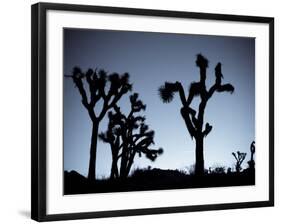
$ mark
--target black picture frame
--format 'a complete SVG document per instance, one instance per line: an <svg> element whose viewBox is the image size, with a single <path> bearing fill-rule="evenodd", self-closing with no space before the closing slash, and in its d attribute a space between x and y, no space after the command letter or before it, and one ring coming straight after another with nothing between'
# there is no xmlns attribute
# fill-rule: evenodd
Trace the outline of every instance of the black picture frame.
<svg viewBox="0 0 281 224"><path fill-rule="evenodd" d="M32 94L31 117L32 137L31 174L32 178L31 187L31 218L37 221L48 221L78 219L109 217L140 215L185 212L212 210L246 208L274 206L274 18L266 17L262 17L201 13L177 11L170 11L130 8L107 7L83 5L43 3L32 4L32 16L31 20L32 30L32 45L31 52L32 64L31 68L32 78ZM155 208L144 208L124 210L89 212L61 214L54 214L50 215L46 213L46 130L47 126L46 113L46 55L46 14L48 10L57 10L81 12L96 12L116 14L164 17L185 18L210 20L225 21L262 23L269 25L269 95L269 184L269 200L263 201L236 203L214 204L190 206L163 207Z"/></svg>

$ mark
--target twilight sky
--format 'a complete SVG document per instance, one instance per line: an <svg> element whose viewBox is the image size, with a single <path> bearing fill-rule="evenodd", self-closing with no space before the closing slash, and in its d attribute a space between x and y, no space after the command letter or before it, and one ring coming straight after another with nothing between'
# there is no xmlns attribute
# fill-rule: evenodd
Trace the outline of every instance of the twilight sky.
<svg viewBox="0 0 281 224"><path fill-rule="evenodd" d="M127 71L130 75L130 80L133 84L133 92L139 93L139 98L148 106L143 113L146 117L146 123L155 133L155 148L162 147L165 152L153 162L149 161L144 155L140 158L136 157L132 169L150 166L165 169L178 169L185 170L195 162L195 142L190 137L180 113L181 104L177 95L171 103L165 104L159 99L158 88L166 81L181 81L187 94L190 82L199 80L199 68L195 66L196 54L201 53L209 60L209 67L207 71L207 82L208 88L215 82L214 68L218 62L222 62L223 83L231 83L235 88L235 92L231 94L227 93L215 93L208 103L205 113L205 122L209 122L213 126L213 130L205 139L204 155L205 163L205 168L216 166L234 167L235 161L231 153L238 150L248 153L244 163L245 167L250 155L250 145L255 137L255 39L253 38L159 33L97 30L64 29L64 74L71 74L73 67L78 65L84 71L90 68L96 68L103 69L109 72L117 72L122 74ZM90 141L91 137L91 123L86 109L82 106L80 94L73 84L72 79L64 78L64 170L75 170L86 176L88 171ZM97 158L97 178L109 177L111 165L111 152L108 144L98 141ZM129 100L129 94L126 94L118 104L124 113L128 112ZM107 115L99 126L101 132L107 129ZM193 106L197 106L199 100L194 102Z"/></svg>

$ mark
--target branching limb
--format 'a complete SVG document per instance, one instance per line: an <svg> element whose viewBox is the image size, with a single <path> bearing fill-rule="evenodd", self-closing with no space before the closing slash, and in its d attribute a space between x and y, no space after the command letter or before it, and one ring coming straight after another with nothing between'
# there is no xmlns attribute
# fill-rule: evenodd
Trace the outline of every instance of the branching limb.
<svg viewBox="0 0 281 224"><path fill-rule="evenodd" d="M192 138L196 135L196 131L195 126L191 119L190 115L194 117L193 119L196 119L195 116L192 115L190 111L190 110L189 106L188 108L182 107L181 110L181 114L185 122L187 128Z"/></svg>
<svg viewBox="0 0 281 224"><path fill-rule="evenodd" d="M205 136L205 137L211 132L212 128L212 126L208 123L206 123L205 128L205 130L203 132L203 136Z"/></svg>

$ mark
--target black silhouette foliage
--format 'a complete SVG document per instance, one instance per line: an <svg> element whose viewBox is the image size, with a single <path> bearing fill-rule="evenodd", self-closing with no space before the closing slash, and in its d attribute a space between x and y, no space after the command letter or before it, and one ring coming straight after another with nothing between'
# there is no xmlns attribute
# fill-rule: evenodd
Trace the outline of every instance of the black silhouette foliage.
<svg viewBox="0 0 281 224"><path fill-rule="evenodd" d="M130 91L131 91L132 86L129 82L129 74L125 73L121 75L117 73L108 74L105 70L89 69L85 72L84 72L78 67L74 67L73 70L72 75L65 75L65 77L72 78L73 82L77 88L81 96L81 100L82 104L88 112L90 118L92 122L92 133L90 151L90 159L88 173L88 179L95 182L96 174L96 161L97 139L98 135L99 125L101 121L109 110L113 108L123 95ZM96 103L101 102L102 107L100 113L95 112Z"/></svg>
<svg viewBox="0 0 281 224"><path fill-rule="evenodd" d="M148 126L145 123L145 117L137 114L142 111L144 111L146 107L141 100L138 99L138 95L139 94L135 93L130 96L131 109L128 115L123 114L118 106L115 106L113 112L108 113L109 120L108 127L106 131L99 134L100 139L106 143L110 144L112 154L111 179L122 178L126 178L129 174L136 155L140 156L145 155L149 160L154 161L157 157L163 153L163 148L156 149L150 148L154 143L154 131L150 130ZM118 169L118 162L120 159L120 165Z"/></svg>
<svg viewBox="0 0 281 224"><path fill-rule="evenodd" d="M178 91L178 87L176 83L173 83L165 82L165 84L159 88L159 94L164 103L168 103L172 101L174 96L174 93Z"/></svg>
<svg viewBox="0 0 281 224"><path fill-rule="evenodd" d="M242 166L241 166L247 154L239 151L235 152L237 153L233 152L232 153L232 154L234 157L236 161L236 163L235 168L237 173L238 173L242 170Z"/></svg>
<svg viewBox="0 0 281 224"><path fill-rule="evenodd" d="M182 116L184 120L189 133L192 138L195 138L196 146L195 152L196 154L195 175L204 175L204 156L203 152L204 144L204 139L212 130L212 125L204 122L205 109L207 105L208 100L213 96L214 92L228 92L233 93L234 87L230 84L222 84L223 75L221 71L221 64L220 62L216 65L215 70L215 75L216 79L214 84L207 90L206 83L206 70L208 66L208 60L201 54L197 54L196 64L199 68L200 74L200 78L199 82L194 82L190 84L188 97L186 95L183 87L180 82L171 83L166 81L163 86L158 89L159 95L164 103L169 103L173 100L175 93L178 93L182 104L182 107L180 111ZM200 103L197 111L190 106L193 100L193 98L199 96L200 98Z"/></svg>

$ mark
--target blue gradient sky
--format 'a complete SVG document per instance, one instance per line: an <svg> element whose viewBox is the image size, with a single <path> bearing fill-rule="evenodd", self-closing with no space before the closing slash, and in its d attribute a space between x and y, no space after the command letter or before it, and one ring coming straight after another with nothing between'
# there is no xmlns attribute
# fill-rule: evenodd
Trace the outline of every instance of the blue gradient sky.
<svg viewBox="0 0 281 224"><path fill-rule="evenodd" d="M164 147L164 153L153 162L143 157L136 157L133 168L150 166L165 169L185 169L195 163L195 143L190 137L180 113L181 104L177 95L170 104L165 104L160 100L157 89L166 81L180 81L184 85L186 93L191 82L199 80L199 69L195 65L196 54L201 53L209 59L209 68L207 72L207 83L208 87L215 81L214 70L216 63L221 62L224 76L224 83L232 83L236 89L232 95L228 93L215 93L208 103L205 114L205 122L209 122L214 128L205 140L205 167L216 166L220 165L234 168L235 161L230 152L240 150L248 153L244 165L249 159L249 147L255 136L255 40L251 38L193 35L117 31L64 29L64 74L70 74L74 66L78 66L85 70L89 68L102 68L107 71L120 73L129 72L134 92L138 92L141 100L148 106L144 113L146 117L146 122L155 132L155 147ZM91 134L91 124L86 109L82 106L80 96L71 79L64 78L64 170L75 170L86 176L88 169L90 140ZM110 176L111 157L110 146L98 140L97 161L97 178ZM119 103L123 112L127 112L129 104L129 95L125 95ZM107 120L107 115L100 126L100 131L106 130ZM193 106L197 105L199 101L195 101Z"/></svg>

